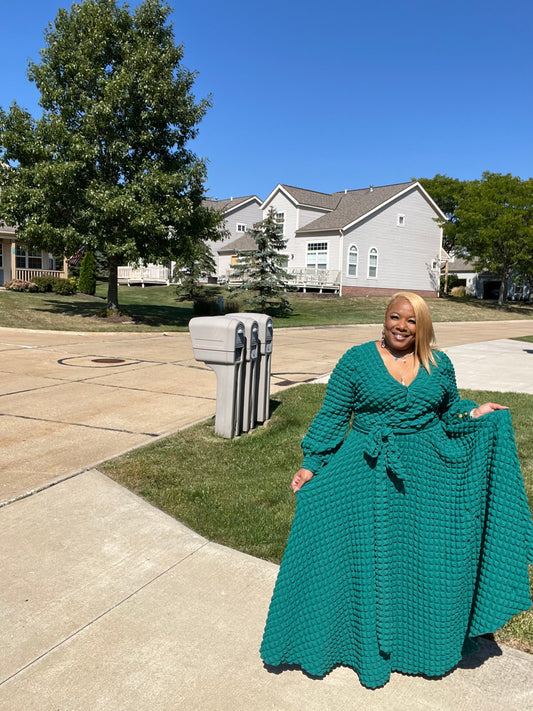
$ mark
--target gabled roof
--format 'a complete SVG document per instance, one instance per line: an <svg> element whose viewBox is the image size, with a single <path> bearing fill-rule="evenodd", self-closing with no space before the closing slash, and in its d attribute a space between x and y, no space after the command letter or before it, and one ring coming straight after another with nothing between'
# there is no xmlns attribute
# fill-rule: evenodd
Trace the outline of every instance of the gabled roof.
<svg viewBox="0 0 533 711"><path fill-rule="evenodd" d="M479 271L479 269L476 269L473 264L469 262L465 259L461 257L455 257L448 262L448 269L449 273L462 272L472 272Z"/></svg>
<svg viewBox="0 0 533 711"><path fill-rule="evenodd" d="M248 196L217 200L212 198L205 198L203 202L208 207L227 213L238 207L242 207L249 202L257 201L258 206L261 205L261 200L255 195Z"/></svg>
<svg viewBox="0 0 533 711"><path fill-rule="evenodd" d="M251 251L257 249L257 244L253 238L248 234L246 233L232 241L225 244L216 250L219 254L228 253L232 254L239 251Z"/></svg>
<svg viewBox="0 0 533 711"><path fill-rule="evenodd" d="M339 202L339 194L330 194L298 188L297 187L280 184L279 187L283 189L292 196L299 205L302 206L316 207L330 211L335 209Z"/></svg>
<svg viewBox="0 0 533 711"><path fill-rule="evenodd" d="M417 186L417 182L404 183L353 190L333 193L331 197L337 199L337 206L333 211L316 219L298 230L297 234L312 232L338 230L347 228L365 216L374 211L403 193Z"/></svg>

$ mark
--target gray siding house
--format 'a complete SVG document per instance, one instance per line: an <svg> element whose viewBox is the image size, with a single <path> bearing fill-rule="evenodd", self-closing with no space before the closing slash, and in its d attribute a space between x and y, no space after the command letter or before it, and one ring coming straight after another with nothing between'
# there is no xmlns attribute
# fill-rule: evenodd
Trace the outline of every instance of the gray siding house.
<svg viewBox="0 0 533 711"><path fill-rule="evenodd" d="M246 233L254 225L262 220L261 201L259 197L253 195L249 196L232 198L222 200L206 199L204 203L212 209L219 210L224 214L225 228L228 234L222 241L208 241L207 243L213 253L216 265L216 276L219 281L223 281L229 279L232 265L235 261L237 252L243 250L253 248L252 241Z"/></svg>
<svg viewBox="0 0 533 711"><path fill-rule="evenodd" d="M419 183L412 182L337 192L330 194L311 191L279 184L262 204L263 216L274 207L286 241L287 267L295 276L295 284L304 289L320 290L331 289L345 295L387 295L399 290L411 290L426 296L438 296L441 254L442 232L435 219L445 219L444 214Z"/></svg>

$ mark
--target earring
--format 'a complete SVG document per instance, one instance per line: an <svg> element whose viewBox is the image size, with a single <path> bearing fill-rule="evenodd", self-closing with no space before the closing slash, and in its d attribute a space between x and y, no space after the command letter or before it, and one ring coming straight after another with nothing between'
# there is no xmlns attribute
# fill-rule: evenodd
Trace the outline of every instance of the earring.
<svg viewBox="0 0 533 711"><path fill-rule="evenodd" d="M382 330L381 343L381 348L386 348L385 341L384 329Z"/></svg>

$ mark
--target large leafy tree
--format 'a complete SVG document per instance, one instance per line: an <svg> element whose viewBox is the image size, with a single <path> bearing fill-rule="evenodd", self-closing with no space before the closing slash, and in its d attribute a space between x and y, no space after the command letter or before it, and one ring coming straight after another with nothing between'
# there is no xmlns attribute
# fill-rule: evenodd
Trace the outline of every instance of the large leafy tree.
<svg viewBox="0 0 533 711"><path fill-rule="evenodd" d="M447 220L443 225L443 248L449 253L453 253L456 245L456 210L466 187L468 183L444 174L437 174L432 178L420 178L418 181L434 200L446 216Z"/></svg>
<svg viewBox="0 0 533 711"><path fill-rule="evenodd" d="M233 277L241 281L241 286L235 289L235 293L243 293L247 295L246 304L251 308L264 313L270 312L279 315L287 314L292 310L287 294L291 277L284 268L286 258L282 252L287 242L280 233L280 226L277 220L275 211L272 207L263 221L255 225L248 233L257 248L239 254L236 265L232 269Z"/></svg>
<svg viewBox="0 0 533 711"><path fill-rule="evenodd" d="M6 221L17 226L19 240L30 248L40 248L69 256L82 246L105 255L109 266L108 308L118 309L117 265L130 262L165 260L180 257L183 241L217 239L219 215L202 205L206 165L187 147L209 105L209 99L196 101L192 91L195 74L182 66L183 48L175 43L172 25L168 23L170 7L160 0L145 0L132 12L115 0L85 0L67 10L60 8L53 24L48 25L39 63L29 63L28 75L40 92L41 118L35 119L15 102L7 112L0 109L0 159L2 163L2 189L0 193L0 214Z"/></svg>
<svg viewBox="0 0 533 711"><path fill-rule="evenodd" d="M533 252L533 179L524 180L513 175L484 172L481 179L467 183L455 211L454 229L456 242L462 253L474 262L477 267L494 273L500 278L499 305L505 300L509 280L515 271L520 269L522 265L531 263Z"/></svg>

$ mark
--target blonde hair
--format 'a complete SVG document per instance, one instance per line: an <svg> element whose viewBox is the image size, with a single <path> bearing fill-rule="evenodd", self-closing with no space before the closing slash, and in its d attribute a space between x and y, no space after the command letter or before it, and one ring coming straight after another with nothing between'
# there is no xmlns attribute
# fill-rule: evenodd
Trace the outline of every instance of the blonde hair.
<svg viewBox="0 0 533 711"><path fill-rule="evenodd" d="M429 362L437 366L433 353L436 348L435 336L431 317L426 303L422 297L415 293L411 292L397 292L392 296L387 305L386 312L387 313L395 301L402 299L408 301L412 308L415 316L416 325L415 344L415 354L425 369L429 372Z"/></svg>

